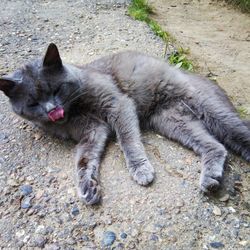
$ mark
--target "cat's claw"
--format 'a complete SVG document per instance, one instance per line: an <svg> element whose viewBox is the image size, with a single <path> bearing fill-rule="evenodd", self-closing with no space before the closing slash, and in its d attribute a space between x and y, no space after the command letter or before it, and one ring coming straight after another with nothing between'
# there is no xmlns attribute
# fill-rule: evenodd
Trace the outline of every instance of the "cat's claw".
<svg viewBox="0 0 250 250"><path fill-rule="evenodd" d="M205 193L213 192L217 190L220 186L221 184L222 174L213 176L205 175L201 176L200 181L200 186L201 190Z"/></svg>
<svg viewBox="0 0 250 250"><path fill-rule="evenodd" d="M222 178L223 176L223 164L217 164L211 167L204 167L202 172L201 173L200 182L200 186L201 190L205 193L207 193L215 191L220 187Z"/></svg>
<svg viewBox="0 0 250 250"><path fill-rule="evenodd" d="M150 184L153 180L155 175L155 172L152 166L149 162L146 162L146 163L140 166L135 169L131 168L131 170L130 172L134 180L139 184L143 186Z"/></svg>
<svg viewBox="0 0 250 250"><path fill-rule="evenodd" d="M79 181L78 191L80 199L87 205L91 205L99 203L101 198L101 190L97 180L95 178L91 178L85 177L83 180Z"/></svg>

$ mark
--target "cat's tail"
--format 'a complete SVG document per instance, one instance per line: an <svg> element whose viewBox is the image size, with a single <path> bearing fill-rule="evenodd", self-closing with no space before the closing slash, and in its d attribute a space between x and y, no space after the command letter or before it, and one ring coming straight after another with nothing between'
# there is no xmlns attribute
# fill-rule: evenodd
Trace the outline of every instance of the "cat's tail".
<svg viewBox="0 0 250 250"><path fill-rule="evenodd" d="M198 85L199 93L192 98L192 106L197 114L198 118L202 121L208 130L221 142L228 148L240 155L246 160L250 163L250 121L245 121L241 120L231 102L224 91L217 85L209 80L199 79Z"/></svg>

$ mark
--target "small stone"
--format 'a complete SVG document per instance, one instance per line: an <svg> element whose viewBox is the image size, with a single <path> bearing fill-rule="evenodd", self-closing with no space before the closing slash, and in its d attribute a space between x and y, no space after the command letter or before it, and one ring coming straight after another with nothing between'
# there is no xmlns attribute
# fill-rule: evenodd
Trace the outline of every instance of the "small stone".
<svg viewBox="0 0 250 250"><path fill-rule="evenodd" d="M124 244L122 243L118 243L116 247L114 248L118 250L119 249L124 249Z"/></svg>
<svg viewBox="0 0 250 250"><path fill-rule="evenodd" d="M35 133L34 136L35 141L36 140L40 140L42 136L40 133Z"/></svg>
<svg viewBox="0 0 250 250"><path fill-rule="evenodd" d="M222 201L220 202L225 202L229 200L230 197L229 194L226 194L218 200Z"/></svg>
<svg viewBox="0 0 250 250"><path fill-rule="evenodd" d="M150 237L150 240L154 241L158 241L159 239L157 235L156 234L152 234Z"/></svg>
<svg viewBox="0 0 250 250"><path fill-rule="evenodd" d="M23 239L23 243L25 243L25 244L29 241L30 237L30 235L26 235Z"/></svg>
<svg viewBox="0 0 250 250"><path fill-rule="evenodd" d="M32 186L28 185L23 185L20 187L20 191L22 195L26 196L32 193L33 191Z"/></svg>
<svg viewBox="0 0 250 250"><path fill-rule="evenodd" d="M126 239L127 238L127 234L124 232L123 233L122 232L120 236L122 239Z"/></svg>
<svg viewBox="0 0 250 250"><path fill-rule="evenodd" d="M236 210L232 207L228 207L229 211L232 213L236 213Z"/></svg>
<svg viewBox="0 0 250 250"><path fill-rule="evenodd" d="M69 238L66 240L66 244L71 245L75 245L76 243L76 242L73 238Z"/></svg>
<svg viewBox="0 0 250 250"><path fill-rule="evenodd" d="M181 200L179 201L177 201L176 206L178 208L180 208L184 206L184 202Z"/></svg>
<svg viewBox="0 0 250 250"><path fill-rule="evenodd" d="M8 185L12 187L17 187L19 185L17 181L13 179L9 179L7 182L7 186Z"/></svg>
<svg viewBox="0 0 250 250"><path fill-rule="evenodd" d="M21 203L21 208L26 209L30 208L31 206L31 199L32 198L28 197L24 199L23 199Z"/></svg>
<svg viewBox="0 0 250 250"><path fill-rule="evenodd" d="M223 248L224 246L224 244L220 242L211 242L210 245L212 248Z"/></svg>
<svg viewBox="0 0 250 250"><path fill-rule="evenodd" d="M42 248L43 248L47 241L47 239L41 236L37 236L34 240L35 246Z"/></svg>
<svg viewBox="0 0 250 250"><path fill-rule="evenodd" d="M32 216L30 215L34 214L35 210L31 208L31 209L28 210L27 215Z"/></svg>
<svg viewBox="0 0 250 250"><path fill-rule="evenodd" d="M25 231L23 229L21 230L16 232L16 236L19 238L25 235Z"/></svg>
<svg viewBox="0 0 250 250"><path fill-rule="evenodd" d="M82 241L89 241L89 239L87 235L83 235L81 238Z"/></svg>
<svg viewBox="0 0 250 250"><path fill-rule="evenodd" d="M111 246L114 242L116 240L116 236L114 232L110 231L108 231L104 233L103 240L102 242L104 246Z"/></svg>
<svg viewBox="0 0 250 250"><path fill-rule="evenodd" d="M53 168L48 168L48 173L58 173L62 170L60 169L55 167Z"/></svg>
<svg viewBox="0 0 250 250"><path fill-rule="evenodd" d="M217 216L221 216L222 213L220 208L216 206L214 206L213 213Z"/></svg>
<svg viewBox="0 0 250 250"><path fill-rule="evenodd" d="M41 234L45 235L46 234L46 230L44 225L40 225L36 228L35 233L37 234Z"/></svg>
<svg viewBox="0 0 250 250"><path fill-rule="evenodd" d="M249 241L244 240L242 241L241 241L238 243L242 246L246 246L249 242Z"/></svg>
<svg viewBox="0 0 250 250"><path fill-rule="evenodd" d="M78 207L76 206L75 206L71 209L71 213L73 216L77 216L80 212Z"/></svg>
<svg viewBox="0 0 250 250"><path fill-rule="evenodd" d="M60 250L61 249L59 245L57 244L46 244L46 245L45 249L48 250Z"/></svg>

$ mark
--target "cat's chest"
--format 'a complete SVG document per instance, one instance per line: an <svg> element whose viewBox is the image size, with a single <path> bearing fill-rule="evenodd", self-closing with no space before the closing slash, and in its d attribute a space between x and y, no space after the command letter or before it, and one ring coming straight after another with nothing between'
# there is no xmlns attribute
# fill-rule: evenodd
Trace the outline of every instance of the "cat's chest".
<svg viewBox="0 0 250 250"><path fill-rule="evenodd" d="M72 137L69 130L68 130L66 125L54 124L37 124L39 127L47 133L51 135L65 140L72 139Z"/></svg>

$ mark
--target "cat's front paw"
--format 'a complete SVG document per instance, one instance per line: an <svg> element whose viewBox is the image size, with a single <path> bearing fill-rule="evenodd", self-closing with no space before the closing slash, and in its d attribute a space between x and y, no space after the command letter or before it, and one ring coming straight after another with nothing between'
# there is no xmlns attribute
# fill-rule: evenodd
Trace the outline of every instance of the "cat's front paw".
<svg viewBox="0 0 250 250"><path fill-rule="evenodd" d="M202 191L206 193L215 191L220 187L222 178L223 176L223 169L221 168L222 169L217 169L215 170L209 169L202 171L200 179L200 187Z"/></svg>
<svg viewBox="0 0 250 250"><path fill-rule="evenodd" d="M141 165L136 167L137 168L133 167L130 168L130 172L134 180L139 184L144 186L147 185L153 181L155 174L154 168L152 166L149 161L147 161Z"/></svg>
<svg viewBox="0 0 250 250"><path fill-rule="evenodd" d="M97 180L92 176L93 177L89 177L85 176L82 180L79 181L78 186L78 193L81 200L87 205L91 205L99 203L101 198L101 189L99 185Z"/></svg>

